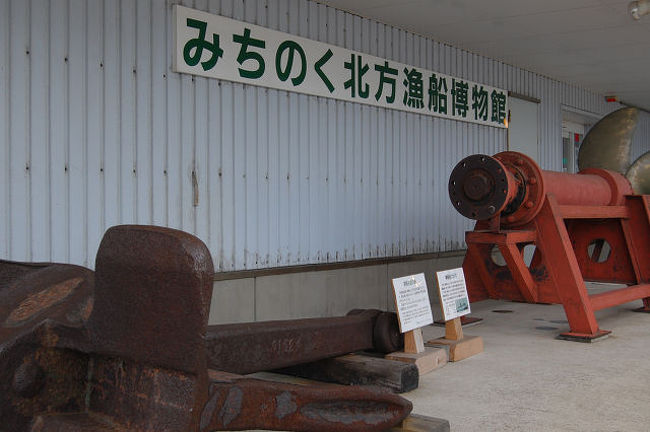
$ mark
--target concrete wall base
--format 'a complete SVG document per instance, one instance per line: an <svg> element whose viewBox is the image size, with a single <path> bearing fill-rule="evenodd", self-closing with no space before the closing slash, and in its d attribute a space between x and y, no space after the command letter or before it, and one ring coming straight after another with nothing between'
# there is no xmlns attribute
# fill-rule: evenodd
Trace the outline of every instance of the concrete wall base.
<svg viewBox="0 0 650 432"><path fill-rule="evenodd" d="M356 308L374 308L391 311L395 309L392 291L391 279L412 274L421 273L425 274L435 320L441 317L435 280L435 271L460 267L464 257L463 253L458 255L404 262L396 262L374 265L361 265L357 267L299 272L215 281L213 291L209 323L214 324L318 317L341 316Z"/></svg>

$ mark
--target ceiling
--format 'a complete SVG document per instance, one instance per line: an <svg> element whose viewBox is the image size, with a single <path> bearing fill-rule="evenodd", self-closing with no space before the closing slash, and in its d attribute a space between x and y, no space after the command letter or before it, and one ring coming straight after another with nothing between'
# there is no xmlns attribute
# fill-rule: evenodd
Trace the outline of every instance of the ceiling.
<svg viewBox="0 0 650 432"><path fill-rule="evenodd" d="M615 95L624 103L650 110L650 14L635 22L627 11L630 0L357 0L318 0L322 3L413 32L456 47L589 89L605 95Z"/></svg>

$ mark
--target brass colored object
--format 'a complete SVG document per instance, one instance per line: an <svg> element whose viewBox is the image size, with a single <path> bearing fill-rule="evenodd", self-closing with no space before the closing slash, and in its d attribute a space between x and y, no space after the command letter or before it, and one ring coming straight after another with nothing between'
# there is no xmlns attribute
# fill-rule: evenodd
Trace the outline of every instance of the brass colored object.
<svg viewBox="0 0 650 432"><path fill-rule="evenodd" d="M580 147L578 158L579 171L588 168L602 168L624 174L630 166L630 148L637 127L639 116L639 110L635 108L624 108L613 112L603 118L591 128Z"/></svg>
<svg viewBox="0 0 650 432"><path fill-rule="evenodd" d="M634 161L625 175L630 182L635 193L640 194L650 194L650 152L647 152Z"/></svg>

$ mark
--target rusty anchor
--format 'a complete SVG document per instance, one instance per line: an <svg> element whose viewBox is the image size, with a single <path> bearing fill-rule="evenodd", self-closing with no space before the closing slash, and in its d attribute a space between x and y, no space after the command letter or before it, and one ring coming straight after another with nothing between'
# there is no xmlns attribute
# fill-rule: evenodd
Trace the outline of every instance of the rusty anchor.
<svg viewBox="0 0 650 432"><path fill-rule="evenodd" d="M327 324L327 319L301 320L303 332L290 329L290 320L275 329L275 336L258 345L269 361L266 368L263 358L240 369L227 366L245 350L254 355L254 349L233 345L236 355L229 359L218 345L235 339L236 327L220 335L220 326L206 327L212 288L213 267L209 252L200 240L184 232L165 228L138 226L117 226L107 231L98 250L95 272L82 267L59 264L29 264L0 261L0 432L101 431L200 431L260 429L299 431L383 431L399 423L412 410L411 402L380 389L331 385L313 387L265 381L231 373L237 371L261 370L311 359L304 345L305 335L314 324ZM317 355L329 355L336 350L377 345L376 331L393 318L377 311L365 311L331 321L342 332L359 333L337 347L330 338ZM299 347L288 363L284 358L288 347ZM328 333L316 325L317 338ZM253 322L251 333L258 331L259 324Z"/></svg>

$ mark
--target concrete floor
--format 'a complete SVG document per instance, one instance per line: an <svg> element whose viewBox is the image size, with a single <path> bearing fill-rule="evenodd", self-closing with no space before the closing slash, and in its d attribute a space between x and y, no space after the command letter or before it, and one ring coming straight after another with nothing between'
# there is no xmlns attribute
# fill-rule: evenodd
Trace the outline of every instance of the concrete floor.
<svg viewBox="0 0 650 432"><path fill-rule="evenodd" d="M472 316L484 318L481 324L464 329L465 334L484 337L485 352L468 359L452 363L421 377L419 389L403 395L414 403L414 413L449 419L453 432L498 431L650 431L650 314L636 313L629 311L642 305L639 301L597 312L599 327L613 331L609 338L590 344L556 340L555 335L569 328L562 306L556 305L539 305L489 300L472 304ZM444 328L429 326L424 329L425 340L444 335ZM589 291L598 292L603 288L596 285ZM507 310L511 313L497 313L493 310Z"/></svg>
<svg viewBox="0 0 650 432"><path fill-rule="evenodd" d="M497 431L538 432L650 432L650 314L636 313L630 310L641 306L641 300L596 312L600 328L613 331L609 337L591 344L556 340L555 335L570 329L561 305L544 305L488 300L472 304L472 317L484 318L481 323L464 329L464 334L483 337L485 352L459 362L451 363L420 377L419 389L401 395L414 403L413 413L450 420L451 432L486 432ZM257 377L288 382L309 383L308 380L261 372ZM444 327L428 326L423 329L425 340L444 336ZM589 289L592 294L612 288L607 286L592 284ZM511 312L498 313L494 310Z"/></svg>

